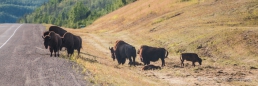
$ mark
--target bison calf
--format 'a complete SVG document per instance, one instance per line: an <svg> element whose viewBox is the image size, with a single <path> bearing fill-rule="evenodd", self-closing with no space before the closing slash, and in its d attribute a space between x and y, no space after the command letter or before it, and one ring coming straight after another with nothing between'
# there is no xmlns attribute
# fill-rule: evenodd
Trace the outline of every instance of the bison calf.
<svg viewBox="0 0 258 86"><path fill-rule="evenodd" d="M180 60L181 58L181 67L185 66L184 65L183 61L184 63L184 60L188 61L192 61L192 64L195 68L195 62L198 62L200 66L202 63L202 59L198 57L199 56L195 53L182 53L181 56Z"/></svg>
<svg viewBox="0 0 258 86"><path fill-rule="evenodd" d="M157 70L157 69L161 70L161 67L160 66L148 65L146 66L145 66L141 69L144 70Z"/></svg>

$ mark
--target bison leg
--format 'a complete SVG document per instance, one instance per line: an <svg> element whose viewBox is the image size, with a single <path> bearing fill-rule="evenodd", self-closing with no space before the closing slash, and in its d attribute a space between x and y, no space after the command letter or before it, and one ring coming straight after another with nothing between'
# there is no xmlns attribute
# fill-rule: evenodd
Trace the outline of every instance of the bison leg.
<svg viewBox="0 0 258 86"><path fill-rule="evenodd" d="M78 53L78 57L80 53L80 49L77 49Z"/></svg>
<svg viewBox="0 0 258 86"><path fill-rule="evenodd" d="M132 64L132 60L130 56L129 59L129 63L128 63L131 67Z"/></svg>
<svg viewBox="0 0 258 86"><path fill-rule="evenodd" d="M141 57L140 56L140 61L143 62L143 58Z"/></svg>
<svg viewBox="0 0 258 86"><path fill-rule="evenodd" d="M53 50L54 49L50 48L50 54L51 52L50 57L52 57Z"/></svg>
<svg viewBox="0 0 258 86"><path fill-rule="evenodd" d="M57 52L57 56L59 57L59 49Z"/></svg>
<svg viewBox="0 0 258 86"><path fill-rule="evenodd" d="M144 65L149 65L150 63L150 61L144 60L142 61L144 61Z"/></svg>
<svg viewBox="0 0 258 86"><path fill-rule="evenodd" d="M146 61L147 65L151 64L150 63L150 61Z"/></svg>
<svg viewBox="0 0 258 86"><path fill-rule="evenodd" d="M195 62L193 60L192 64L195 68Z"/></svg>
<svg viewBox="0 0 258 86"><path fill-rule="evenodd" d="M57 56L59 57L60 46L58 47L56 53L57 51Z"/></svg>
<svg viewBox="0 0 258 86"><path fill-rule="evenodd" d="M121 58L122 65L126 62L126 58Z"/></svg>
<svg viewBox="0 0 258 86"><path fill-rule="evenodd" d="M146 64L147 66L147 61L144 61L146 60L142 57L140 57L141 62L143 62L145 66Z"/></svg>
<svg viewBox="0 0 258 86"><path fill-rule="evenodd" d="M69 50L67 48L67 55L69 58Z"/></svg>
<svg viewBox="0 0 258 86"><path fill-rule="evenodd" d="M71 49L69 48L67 48L67 56L70 57L72 52L71 53Z"/></svg>
<svg viewBox="0 0 258 86"><path fill-rule="evenodd" d="M58 50L57 48L54 49L54 52L55 56L54 54L55 58L57 55L56 54Z"/></svg>
<svg viewBox="0 0 258 86"><path fill-rule="evenodd" d="M54 57L56 57L56 52L54 52Z"/></svg>
<svg viewBox="0 0 258 86"><path fill-rule="evenodd" d="M123 63L120 61L118 61L119 66L121 64Z"/></svg>
<svg viewBox="0 0 258 86"><path fill-rule="evenodd" d="M135 57L133 57L133 62L135 67Z"/></svg>
<svg viewBox="0 0 258 86"><path fill-rule="evenodd" d="M184 67L184 61L185 60L181 59L181 67Z"/></svg>
<svg viewBox="0 0 258 86"><path fill-rule="evenodd" d="M77 58L81 57L80 56L79 53L80 55L80 49L76 50L78 51L78 55Z"/></svg>
<svg viewBox="0 0 258 86"><path fill-rule="evenodd" d="M165 66L165 62L164 58L160 60L162 60L162 67Z"/></svg>

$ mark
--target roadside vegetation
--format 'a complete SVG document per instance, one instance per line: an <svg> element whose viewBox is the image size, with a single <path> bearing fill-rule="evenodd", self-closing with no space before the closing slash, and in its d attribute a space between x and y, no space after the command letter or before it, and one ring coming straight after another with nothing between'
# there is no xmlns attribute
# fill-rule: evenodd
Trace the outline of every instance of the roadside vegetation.
<svg viewBox="0 0 258 86"><path fill-rule="evenodd" d="M20 23L39 23L54 24L60 26L72 28L79 28L87 26L91 24L98 18L115 10L119 8L135 1L136 0L49 0L49 2L36 9L34 12L26 15L19 20Z"/></svg>

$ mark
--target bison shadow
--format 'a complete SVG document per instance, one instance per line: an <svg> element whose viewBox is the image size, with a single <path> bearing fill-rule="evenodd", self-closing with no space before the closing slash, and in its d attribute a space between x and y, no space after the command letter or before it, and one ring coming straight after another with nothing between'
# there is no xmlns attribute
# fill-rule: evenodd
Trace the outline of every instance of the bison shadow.
<svg viewBox="0 0 258 86"><path fill-rule="evenodd" d="M142 63L135 61L135 66L137 66L144 65ZM133 61L132 63L128 63L130 66L130 64L133 65Z"/></svg>
<svg viewBox="0 0 258 86"><path fill-rule="evenodd" d="M145 66L141 69L144 70L159 70L157 69L161 70L161 67L159 66L152 65L149 65Z"/></svg>

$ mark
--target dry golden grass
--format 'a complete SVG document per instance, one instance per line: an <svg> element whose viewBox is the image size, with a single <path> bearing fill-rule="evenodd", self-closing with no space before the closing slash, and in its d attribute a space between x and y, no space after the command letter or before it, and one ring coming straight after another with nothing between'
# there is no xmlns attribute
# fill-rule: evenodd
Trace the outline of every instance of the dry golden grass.
<svg viewBox="0 0 258 86"><path fill-rule="evenodd" d="M257 70L258 66L257 62L258 60L258 35L257 22L258 10L257 1L253 0L192 0L184 2L179 2L182 0L139 0L122 8L98 19L91 25L83 29L67 29L68 31L73 33L82 37L83 41L83 48L80 60L75 58L75 61L84 66L86 71L90 71L92 77L86 78L93 83L103 85L118 85L127 86L129 85L149 86L182 85L254 85L258 84ZM134 67L130 67L128 64L121 65L117 65L117 62L112 60L108 48L113 46L116 40L123 40L133 45L138 49L142 45L147 45L166 48L169 52L169 56L166 60L166 66L159 70L141 71L142 65ZM181 69L179 55L184 52L193 52L198 54L203 60L203 66L192 67L190 62L186 62L186 67L182 68ZM158 66L161 65L161 61L159 61L150 63ZM138 55L136 61L140 62Z"/></svg>

